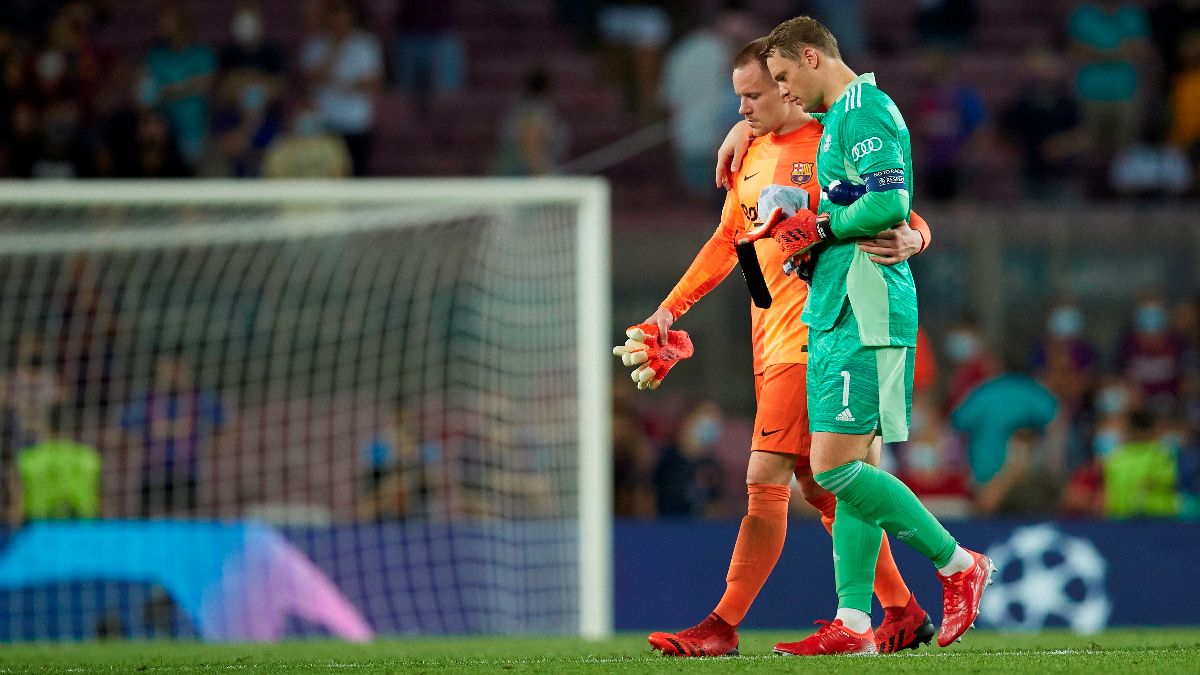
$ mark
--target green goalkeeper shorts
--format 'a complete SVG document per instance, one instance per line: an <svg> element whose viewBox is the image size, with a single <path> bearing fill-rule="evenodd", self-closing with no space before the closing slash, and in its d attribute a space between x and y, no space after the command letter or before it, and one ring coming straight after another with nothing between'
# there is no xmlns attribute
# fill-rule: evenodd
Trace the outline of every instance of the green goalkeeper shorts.
<svg viewBox="0 0 1200 675"><path fill-rule="evenodd" d="M915 349L910 347L864 347L860 338L858 323L848 303L844 315L829 331L810 330L807 393L811 431L861 435L881 430L884 442L900 442L908 439L911 412L915 358Z"/></svg>

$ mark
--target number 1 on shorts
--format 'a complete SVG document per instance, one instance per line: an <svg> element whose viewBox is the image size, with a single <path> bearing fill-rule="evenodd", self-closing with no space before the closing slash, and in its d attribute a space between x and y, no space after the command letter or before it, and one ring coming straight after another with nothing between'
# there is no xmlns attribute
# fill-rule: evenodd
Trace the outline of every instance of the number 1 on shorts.
<svg viewBox="0 0 1200 675"><path fill-rule="evenodd" d="M844 370L840 372L843 379L843 389L842 406L848 408L850 392L850 375L849 371Z"/></svg>

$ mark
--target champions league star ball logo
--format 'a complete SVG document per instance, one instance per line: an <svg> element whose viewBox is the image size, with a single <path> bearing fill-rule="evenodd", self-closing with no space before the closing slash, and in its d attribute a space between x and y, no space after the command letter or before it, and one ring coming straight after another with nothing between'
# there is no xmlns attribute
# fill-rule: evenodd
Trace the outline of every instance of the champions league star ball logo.
<svg viewBox="0 0 1200 675"><path fill-rule="evenodd" d="M1000 629L1033 630L1045 627L1064 626L1079 632L1095 632L1104 628L1111 612L1111 605L1105 586L1107 563L1094 545L1085 539L1065 535L1049 523L1015 529L1008 540L990 547L987 552L997 568L993 584L984 595L979 618Z"/></svg>

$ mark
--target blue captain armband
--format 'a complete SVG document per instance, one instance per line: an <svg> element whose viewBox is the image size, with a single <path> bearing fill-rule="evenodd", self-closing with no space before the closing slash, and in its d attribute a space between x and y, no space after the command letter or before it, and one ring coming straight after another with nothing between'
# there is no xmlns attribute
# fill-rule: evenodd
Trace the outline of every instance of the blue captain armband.
<svg viewBox="0 0 1200 675"><path fill-rule="evenodd" d="M883 192L893 190L907 190L907 184L903 168L894 168L866 174L862 176L865 181L866 191L871 192Z"/></svg>
<svg viewBox="0 0 1200 675"><path fill-rule="evenodd" d="M872 173L864 174L865 184L858 184L847 181L835 180L828 186L823 188L823 194L831 203L843 206L850 206L868 192L882 192L892 190L905 190L907 186L903 168L894 168Z"/></svg>

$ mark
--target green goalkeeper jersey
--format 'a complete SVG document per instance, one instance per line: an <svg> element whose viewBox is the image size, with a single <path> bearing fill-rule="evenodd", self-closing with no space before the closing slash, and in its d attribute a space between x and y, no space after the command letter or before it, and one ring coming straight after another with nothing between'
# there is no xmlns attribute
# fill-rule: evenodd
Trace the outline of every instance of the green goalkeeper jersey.
<svg viewBox="0 0 1200 675"><path fill-rule="evenodd" d="M913 181L910 134L894 101L876 87L873 73L865 73L854 80L822 117L824 131L817 153L817 175L823 190L819 212L829 212L834 239L827 240L818 256L803 320L811 329L822 331L834 328L847 303L854 309L863 346L898 346L915 347L917 331L916 291L908 262L886 267L872 262L869 255L858 249L856 239L876 234L909 217ZM849 205L833 203L827 190L837 181L865 187L866 193Z"/></svg>

